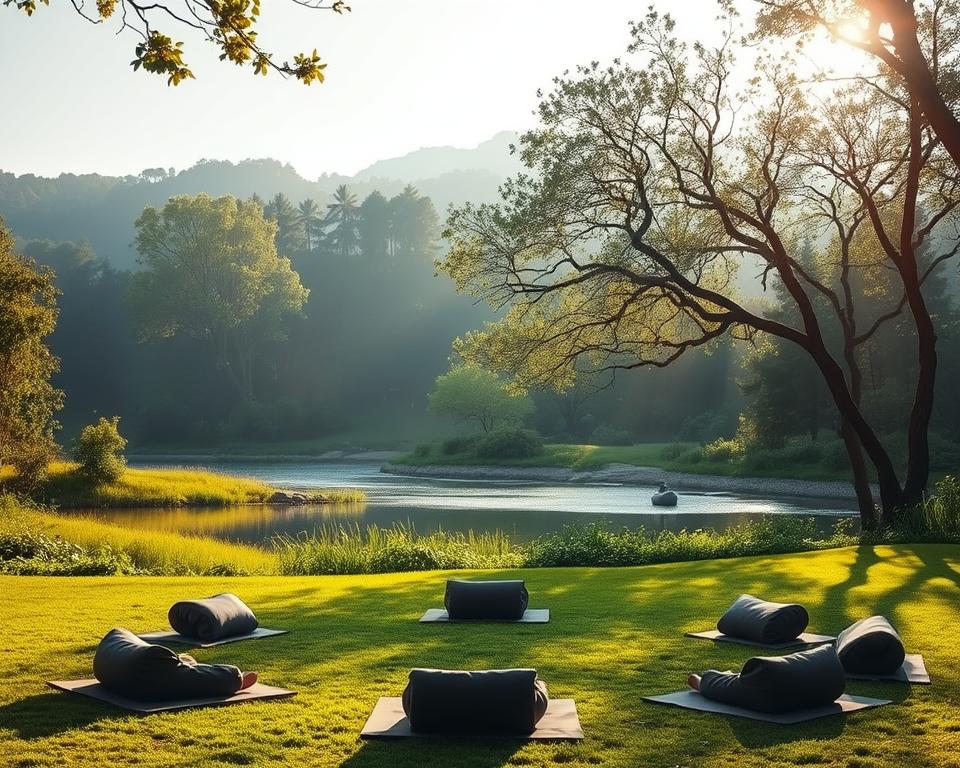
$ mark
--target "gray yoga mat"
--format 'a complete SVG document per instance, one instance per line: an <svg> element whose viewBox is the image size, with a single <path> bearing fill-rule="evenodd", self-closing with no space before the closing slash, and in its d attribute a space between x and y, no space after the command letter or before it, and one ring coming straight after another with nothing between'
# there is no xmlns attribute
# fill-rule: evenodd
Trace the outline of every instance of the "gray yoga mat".
<svg viewBox="0 0 960 768"><path fill-rule="evenodd" d="M922 654L907 654L903 664L896 672L886 675L868 675L847 673L846 678L851 679L879 681L896 681L914 684L931 684L930 676L926 669Z"/></svg>
<svg viewBox="0 0 960 768"><path fill-rule="evenodd" d="M160 712L238 704L251 701L289 698L296 695L295 691L270 686L258 683L233 695L211 698L153 702L147 702L131 699L114 693L105 688L95 679L61 681L47 681L48 685L55 689L87 697L128 710L146 714Z"/></svg>
<svg viewBox="0 0 960 768"><path fill-rule="evenodd" d="M550 618L550 613L549 609L527 609L521 618L513 621L478 619L465 620L453 619L450 618L446 609L428 609L419 620L422 623L440 622L461 623L548 623Z"/></svg>
<svg viewBox="0 0 960 768"><path fill-rule="evenodd" d="M191 638L172 631L164 631L140 634L137 636L146 641L157 644L171 643L188 646L192 648L206 648L251 639L257 639L286 634L289 630L282 630L258 628L252 632L246 634L222 638L216 641L204 642L196 638Z"/></svg>
<svg viewBox="0 0 960 768"><path fill-rule="evenodd" d="M764 643L728 636L716 630L709 630L700 632L689 632L684 635L692 638L739 644L750 646L776 650L807 645L820 645L835 642L836 637L805 632L801 633L795 640L780 643Z"/></svg>
<svg viewBox="0 0 960 768"><path fill-rule="evenodd" d="M832 704L822 707L775 714L754 711L711 700L692 690L685 690L667 694L643 697L646 701L706 712L726 715L785 725L790 725L839 714L846 714L891 703L891 701L843 694Z"/></svg>
<svg viewBox="0 0 960 768"><path fill-rule="evenodd" d="M553 699L549 701L545 714L538 723L535 731L525 735L489 735L470 733L466 728L463 734L449 734L415 733L411 731L408 720L403 710L401 697L381 697L365 724L360 734L361 738L433 738L448 739L452 738L469 739L538 740L578 740L584 738L574 700L570 699Z"/></svg>

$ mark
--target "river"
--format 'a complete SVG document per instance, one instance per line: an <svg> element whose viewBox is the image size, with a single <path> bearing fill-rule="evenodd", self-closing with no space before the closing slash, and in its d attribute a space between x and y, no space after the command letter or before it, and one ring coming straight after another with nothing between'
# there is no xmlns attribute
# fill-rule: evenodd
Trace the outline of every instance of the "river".
<svg viewBox="0 0 960 768"><path fill-rule="evenodd" d="M683 492L675 509L666 511L651 506L650 497L654 489L622 485L426 479L383 474L375 463L232 461L205 461L204 468L261 479L277 487L305 489L329 487L352 487L364 489L368 500L362 504L279 508L262 505L248 505L223 508L154 508L111 510L83 510L79 511L130 527L209 535L227 540L263 544L276 534L296 535L326 524L375 524L386 527L398 522L411 524L422 533L440 528L451 531L501 530L520 541L560 529L563 525L603 521L614 527L644 528L649 531L707 528L720 529L770 515L792 514L816 517L822 529L827 529L841 517L855 514L851 504L843 501ZM174 466L172 462L149 461L149 466Z"/></svg>

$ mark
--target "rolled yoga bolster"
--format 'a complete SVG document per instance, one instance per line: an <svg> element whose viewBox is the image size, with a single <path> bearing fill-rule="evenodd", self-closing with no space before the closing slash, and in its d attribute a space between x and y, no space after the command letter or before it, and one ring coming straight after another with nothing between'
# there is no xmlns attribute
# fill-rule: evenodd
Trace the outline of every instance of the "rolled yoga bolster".
<svg viewBox="0 0 960 768"><path fill-rule="evenodd" d="M839 658L845 670L850 674L867 675L886 675L894 673L902 666L905 659L905 649L899 634L884 616L873 616L856 622L838 635L836 647Z"/></svg>
<svg viewBox="0 0 960 768"><path fill-rule="evenodd" d="M242 677L240 670L233 665L211 665L182 660L175 652L163 646L150 644L123 628L114 628L99 642L93 664L95 677L104 687L123 696L140 701L163 701L207 698L232 695L241 689Z"/></svg>
<svg viewBox="0 0 960 768"><path fill-rule="evenodd" d="M444 603L450 619L521 620L528 606L528 593L523 580L474 581L450 579L446 583Z"/></svg>
<svg viewBox="0 0 960 768"><path fill-rule="evenodd" d="M205 599L181 601L174 604L168 612L169 623L174 630L183 636L209 642L232 636L249 634L258 627L258 620L252 611L237 597L230 593L223 593Z"/></svg>
<svg viewBox="0 0 960 768"><path fill-rule="evenodd" d="M783 713L825 706L835 701L845 690L845 673L833 645L825 645L813 649L779 657L755 657L748 660L739 673L709 670L702 675L699 691L706 698L751 710L768 713Z"/></svg>
<svg viewBox="0 0 960 768"><path fill-rule="evenodd" d="M418 668L411 670L408 683L402 695L402 704L412 731L426 733L490 733L531 734L546 711L548 701L547 688L534 669L518 669L475 671L454 671Z"/></svg>
<svg viewBox="0 0 960 768"><path fill-rule="evenodd" d="M742 594L731 606L718 621L717 630L728 636L755 642L775 644L795 640L806 628L810 619L806 609L799 605L768 602L747 594Z"/></svg>

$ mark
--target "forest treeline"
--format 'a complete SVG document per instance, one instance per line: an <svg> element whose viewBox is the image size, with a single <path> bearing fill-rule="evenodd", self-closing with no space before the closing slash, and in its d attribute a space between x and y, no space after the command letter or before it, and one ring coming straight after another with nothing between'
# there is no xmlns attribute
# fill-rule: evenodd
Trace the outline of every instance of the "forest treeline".
<svg viewBox="0 0 960 768"><path fill-rule="evenodd" d="M61 363L53 382L67 395L60 417L64 444L99 416L121 415L124 432L134 445L202 445L224 440L288 440L321 438L370 445L406 444L470 427L439 419L427 411L427 392L450 365L451 341L495 318L491 309L455 293L447 277L434 275L434 259L441 253L440 216L432 199L411 186L392 194L375 189L362 196L341 184L325 202L268 192L268 178L261 189L241 202L256 205L275 226L274 245L303 290L303 296L264 326L246 326L241 336L249 343L245 374L235 350L215 350L201 333L178 332L157 313L168 302L164 290L182 291L172 276L144 285L146 243L133 240L141 262L133 269L122 268L86 243L20 238L19 249L26 257L54 270L60 316L49 344ZM572 442L700 441L732 438L761 449L779 449L793 440L835 440L837 415L809 360L785 343L749 345L722 340L665 368L620 372L614 380L586 378L564 393L532 392L534 408L526 423L548 438ZM896 433L915 373L906 341L911 330L893 322L862 347L865 407L887 432ZM960 371L960 315L946 275L925 285L929 303L940 319L942 373L933 424L936 448L960 433L960 406L949 390ZM776 284L765 298L766 313L789 323ZM132 221L114 220L116 231L137 231L141 211ZM805 254L811 263L826 260L811 243ZM31 224L30 232L46 229L42 216ZM63 221L49 221L50 233L62 232Z"/></svg>

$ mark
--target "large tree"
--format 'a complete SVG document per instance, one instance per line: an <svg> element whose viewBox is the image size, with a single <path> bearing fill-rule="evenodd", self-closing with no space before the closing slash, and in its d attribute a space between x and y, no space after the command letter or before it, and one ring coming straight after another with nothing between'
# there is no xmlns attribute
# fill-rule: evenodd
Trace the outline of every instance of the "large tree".
<svg viewBox="0 0 960 768"><path fill-rule="evenodd" d="M254 402L253 371L256 353L265 342L284 337L284 316L300 312L309 295L288 260L278 256L274 240L276 225L265 218L259 204L230 197L197 196L172 197L161 209L147 208L136 221L139 262L144 268L133 277L131 289L133 305L141 332L146 337L161 337L185 334L207 341L217 363L224 368L244 402Z"/></svg>
<svg viewBox="0 0 960 768"><path fill-rule="evenodd" d="M55 329L57 317L56 296L52 269L39 267L15 252L13 237L0 219L0 468L10 464L16 469L19 483L26 488L41 476L56 450L54 435L57 424L55 417L63 402L63 395L50 381L59 368L59 362L47 347L46 339Z"/></svg>
<svg viewBox="0 0 960 768"><path fill-rule="evenodd" d="M99 0L89 8L80 0L61 1L56 4L65 7L87 22L97 24L115 20L118 32L129 31L140 38L132 65L134 69L167 76L168 85L176 85L195 76L184 60L183 44L166 34L172 29L190 33L217 47L222 61L229 61L240 66L250 66L256 74L267 75L271 70L285 76L291 76L303 83L323 82L325 65L316 50L311 53L297 53L289 60L281 60L261 45L257 29L260 13L260 0L172 0L168 2L142 2L138 0ZM291 0L297 5L308 10L329 10L339 14L351 10L343 0ZM42 6L50 5L49 0L3 0L3 5L19 10L31 17Z"/></svg>
<svg viewBox="0 0 960 768"><path fill-rule="evenodd" d="M728 334L750 341L765 333L793 344L812 359L838 410L865 526L875 524L872 495L861 456L865 451L878 480L884 524L891 522L896 510L921 498L930 465L926 442L936 365L934 326L920 288L931 272L918 264L917 249L932 240L945 249L932 263L933 269L955 254L956 167L944 159L934 132L894 82L879 92L861 86L808 99L809 88L772 61L756 62L770 74L736 91L732 82L735 43L731 33L719 47L687 46L673 35L673 22L652 12L633 29L632 59L604 67L594 63L560 79L540 104L541 127L522 136L521 155L530 172L504 184L502 204L460 207L449 218L450 253L440 265L462 289L509 309L502 321L459 342L459 352L471 361L509 371L524 385L569 385L578 361L589 360L597 371L668 365L692 348L703 347ZM858 404L846 350L832 345L826 324L838 322L849 345L906 308L913 318L920 371L913 404L903 410L911 445L906 480L902 484L887 447ZM804 237L824 235L840 219L846 229L860 221L870 256L865 262L846 257L836 284L822 283L798 258ZM741 295L737 277L743 268L757 271L764 287L775 276L792 305L790 323L769 316ZM891 308L879 317L867 316L850 287L849 274L880 269L892 278ZM817 310L821 302L829 308L829 322Z"/></svg>
<svg viewBox="0 0 960 768"><path fill-rule="evenodd" d="M467 423L475 422L486 433L498 428L520 425L533 409L532 400L524 393L511 390L496 373L471 365L458 364L437 378L428 398L429 409L437 414L453 416Z"/></svg>
<svg viewBox="0 0 960 768"><path fill-rule="evenodd" d="M956 111L960 90L960 63L954 41L960 32L960 8L956 0L754 0L761 6L757 31L760 36L808 36L815 30L825 30L835 39L865 52L876 59L882 69L881 76L897 81L916 103L926 119L955 162L960 166L960 123Z"/></svg>

